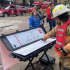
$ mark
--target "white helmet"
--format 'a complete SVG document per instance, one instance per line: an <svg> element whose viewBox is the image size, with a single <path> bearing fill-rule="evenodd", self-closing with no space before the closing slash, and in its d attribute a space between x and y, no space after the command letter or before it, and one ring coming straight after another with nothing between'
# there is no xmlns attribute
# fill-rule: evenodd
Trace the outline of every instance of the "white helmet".
<svg viewBox="0 0 70 70"><path fill-rule="evenodd" d="M70 9L68 9L65 5L61 4L56 6L55 7L52 11L52 18L54 18L60 15L69 11L70 11Z"/></svg>

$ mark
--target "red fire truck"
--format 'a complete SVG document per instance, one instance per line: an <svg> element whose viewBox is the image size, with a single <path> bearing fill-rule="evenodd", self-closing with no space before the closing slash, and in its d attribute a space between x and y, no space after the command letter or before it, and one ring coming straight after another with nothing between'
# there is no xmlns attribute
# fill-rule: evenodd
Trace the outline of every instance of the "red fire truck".
<svg viewBox="0 0 70 70"><path fill-rule="evenodd" d="M51 2L43 1L40 2L34 2L31 7L30 7L28 12L31 13L33 11L31 10L37 9L37 8L40 4L42 9L47 9L49 6Z"/></svg>
<svg viewBox="0 0 70 70"><path fill-rule="evenodd" d="M19 5L15 5L11 4L13 5L7 5L1 8L0 11L0 16L7 17L10 15L16 15L16 16L20 14L24 15L24 14L28 12L28 9L26 8L21 8L21 6Z"/></svg>

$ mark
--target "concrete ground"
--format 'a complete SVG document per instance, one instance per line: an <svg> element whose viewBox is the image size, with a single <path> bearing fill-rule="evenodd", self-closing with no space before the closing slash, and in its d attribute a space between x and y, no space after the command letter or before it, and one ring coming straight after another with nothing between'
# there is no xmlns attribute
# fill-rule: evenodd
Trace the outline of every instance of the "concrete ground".
<svg viewBox="0 0 70 70"><path fill-rule="evenodd" d="M29 17L25 17L19 16L17 17L10 17L6 18L0 17L0 36L2 34L6 34L14 32L17 30L23 30L28 29ZM59 63L58 65L59 61L59 60L56 54L54 46L53 47L53 48L49 50L48 51L47 53L48 55L56 58L55 64L53 66L54 70L59 70L59 65L58 67ZM24 69L27 65L29 61L25 62L21 62L15 65L8 69L6 70L24 70ZM36 64L38 65L35 64L34 66L36 70L40 70L44 68L46 66L40 63ZM48 22L47 24L45 20L45 25L44 25L46 30L49 31L49 25ZM33 62L37 61L39 58L40 57L41 57L43 53L44 52L40 53L38 57L33 60ZM0 70L3 70L2 66L1 55L0 58ZM31 66L28 70L32 70Z"/></svg>

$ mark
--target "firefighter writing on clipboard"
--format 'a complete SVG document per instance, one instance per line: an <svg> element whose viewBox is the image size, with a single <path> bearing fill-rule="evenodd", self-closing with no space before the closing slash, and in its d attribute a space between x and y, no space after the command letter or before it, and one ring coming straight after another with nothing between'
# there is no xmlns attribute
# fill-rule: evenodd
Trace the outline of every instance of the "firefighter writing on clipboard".
<svg viewBox="0 0 70 70"><path fill-rule="evenodd" d="M56 18L55 19L57 23L57 26L55 27L43 37L43 41L47 40L47 39L52 37L56 35L57 35L56 41L55 50L56 51L58 56L59 56L59 64L60 70L70 70L70 21L68 13L70 11L65 5L61 4L60 5L56 5L54 9L52 11L52 18Z"/></svg>

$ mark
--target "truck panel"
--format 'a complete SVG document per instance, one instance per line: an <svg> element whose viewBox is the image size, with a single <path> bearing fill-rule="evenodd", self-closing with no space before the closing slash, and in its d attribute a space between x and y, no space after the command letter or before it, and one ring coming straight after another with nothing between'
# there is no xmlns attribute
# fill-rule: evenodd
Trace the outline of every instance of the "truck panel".
<svg viewBox="0 0 70 70"><path fill-rule="evenodd" d="M51 2L43 1L39 2L35 2L31 5L35 5L33 7L29 8L28 14L29 13L33 12L32 11L32 10L37 9L37 8L40 4L42 9L47 9L49 6ZM37 5L37 6L36 7L36 5Z"/></svg>

